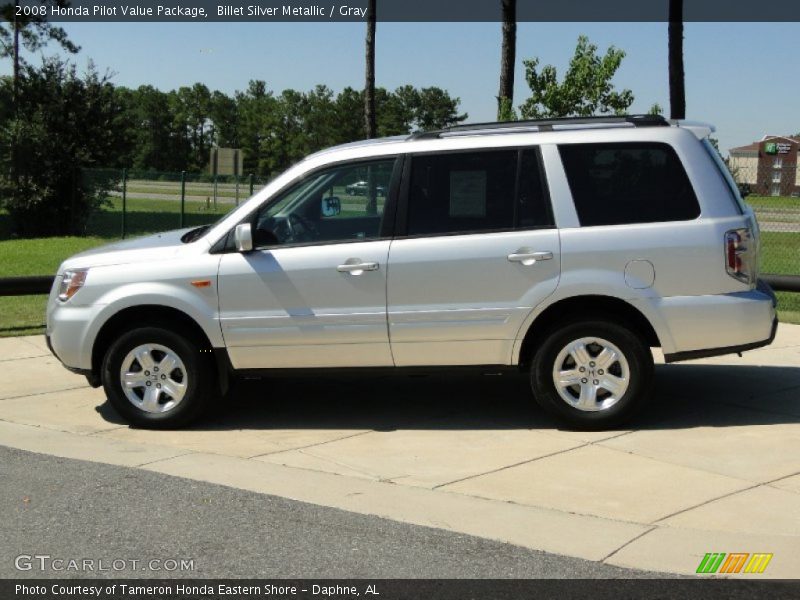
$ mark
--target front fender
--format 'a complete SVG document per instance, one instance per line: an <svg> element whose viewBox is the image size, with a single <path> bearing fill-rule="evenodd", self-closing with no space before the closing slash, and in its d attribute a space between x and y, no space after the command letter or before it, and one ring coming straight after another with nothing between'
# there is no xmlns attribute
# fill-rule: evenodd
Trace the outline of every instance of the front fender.
<svg viewBox="0 0 800 600"><path fill-rule="evenodd" d="M93 268L90 272L91 284L74 297L92 314L87 324L81 345L82 351L81 363L91 365L91 357L94 344L101 329L113 316L127 309L145 306L162 306L181 311L194 321L203 331L213 347L223 347L224 343L219 323L217 286L218 256L207 256L204 261L194 257L183 264L171 261L166 265L154 266L142 265L130 265L123 267L107 267ZM194 286L199 281L209 281L205 287Z"/></svg>

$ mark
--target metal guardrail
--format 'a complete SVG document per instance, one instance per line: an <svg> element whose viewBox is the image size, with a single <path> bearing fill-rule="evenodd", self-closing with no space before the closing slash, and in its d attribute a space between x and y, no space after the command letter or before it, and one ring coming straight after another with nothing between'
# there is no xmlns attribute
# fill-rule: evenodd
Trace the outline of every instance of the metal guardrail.
<svg viewBox="0 0 800 600"><path fill-rule="evenodd" d="M0 279L0 296L44 295L49 293L53 283L53 276L34 276L30 277L16 277ZM785 275L765 274L760 277L776 291L787 292L800 292L800 275Z"/></svg>
<svg viewBox="0 0 800 600"><path fill-rule="evenodd" d="M800 276L794 275L783 275L765 274L761 278L772 287L774 291L789 292L800 292Z"/></svg>
<svg viewBox="0 0 800 600"><path fill-rule="evenodd" d="M4 278L0 279L0 296L44 295L49 293L54 280L54 276L32 276L30 277L18 277Z"/></svg>

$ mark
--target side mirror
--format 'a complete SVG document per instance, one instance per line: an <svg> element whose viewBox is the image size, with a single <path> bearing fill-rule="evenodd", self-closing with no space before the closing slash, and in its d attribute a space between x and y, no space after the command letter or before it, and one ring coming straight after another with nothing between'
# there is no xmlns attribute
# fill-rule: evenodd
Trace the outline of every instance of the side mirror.
<svg viewBox="0 0 800 600"><path fill-rule="evenodd" d="M252 251L253 249L252 227L250 223L244 223L236 226L234 234L234 238L236 249L237 251L242 253Z"/></svg>
<svg viewBox="0 0 800 600"><path fill-rule="evenodd" d="M321 203L321 213L323 217L331 217L339 215L341 212L341 201L339 197L335 196L330 196L328 197L323 197Z"/></svg>

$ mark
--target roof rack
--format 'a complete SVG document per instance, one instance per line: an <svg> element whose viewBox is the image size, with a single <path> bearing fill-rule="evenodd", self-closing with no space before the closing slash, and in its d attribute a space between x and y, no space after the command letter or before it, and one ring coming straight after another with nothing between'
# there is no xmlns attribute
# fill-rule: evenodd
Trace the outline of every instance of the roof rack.
<svg viewBox="0 0 800 600"><path fill-rule="evenodd" d="M457 125L437 130L415 132L409 136L409 140L429 139L462 135L481 135L507 133L518 133L528 131L545 131L618 127L639 127L670 126L669 122L660 115L638 114L634 115L577 117L565 117L545 119L497 122Z"/></svg>

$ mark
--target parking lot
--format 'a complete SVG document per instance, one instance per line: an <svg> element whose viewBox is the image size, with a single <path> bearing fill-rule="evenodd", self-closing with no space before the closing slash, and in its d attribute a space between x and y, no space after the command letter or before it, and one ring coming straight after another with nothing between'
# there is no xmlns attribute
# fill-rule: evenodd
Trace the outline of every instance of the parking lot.
<svg viewBox="0 0 800 600"><path fill-rule="evenodd" d="M781 325L774 345L745 354L657 367L654 399L629 430L586 433L561 430L530 402L524 377L463 375L285 378L240 382L229 395L224 414L184 431L157 432L128 428L110 408L102 391L89 388L82 377L70 374L49 354L41 337L0 339L0 362L6 376L0 386L0 445L56 456L127 466L502 541L528 548L632 568L692 575L706 552L774 553L763 577L798 577L800 566L800 326Z"/></svg>

